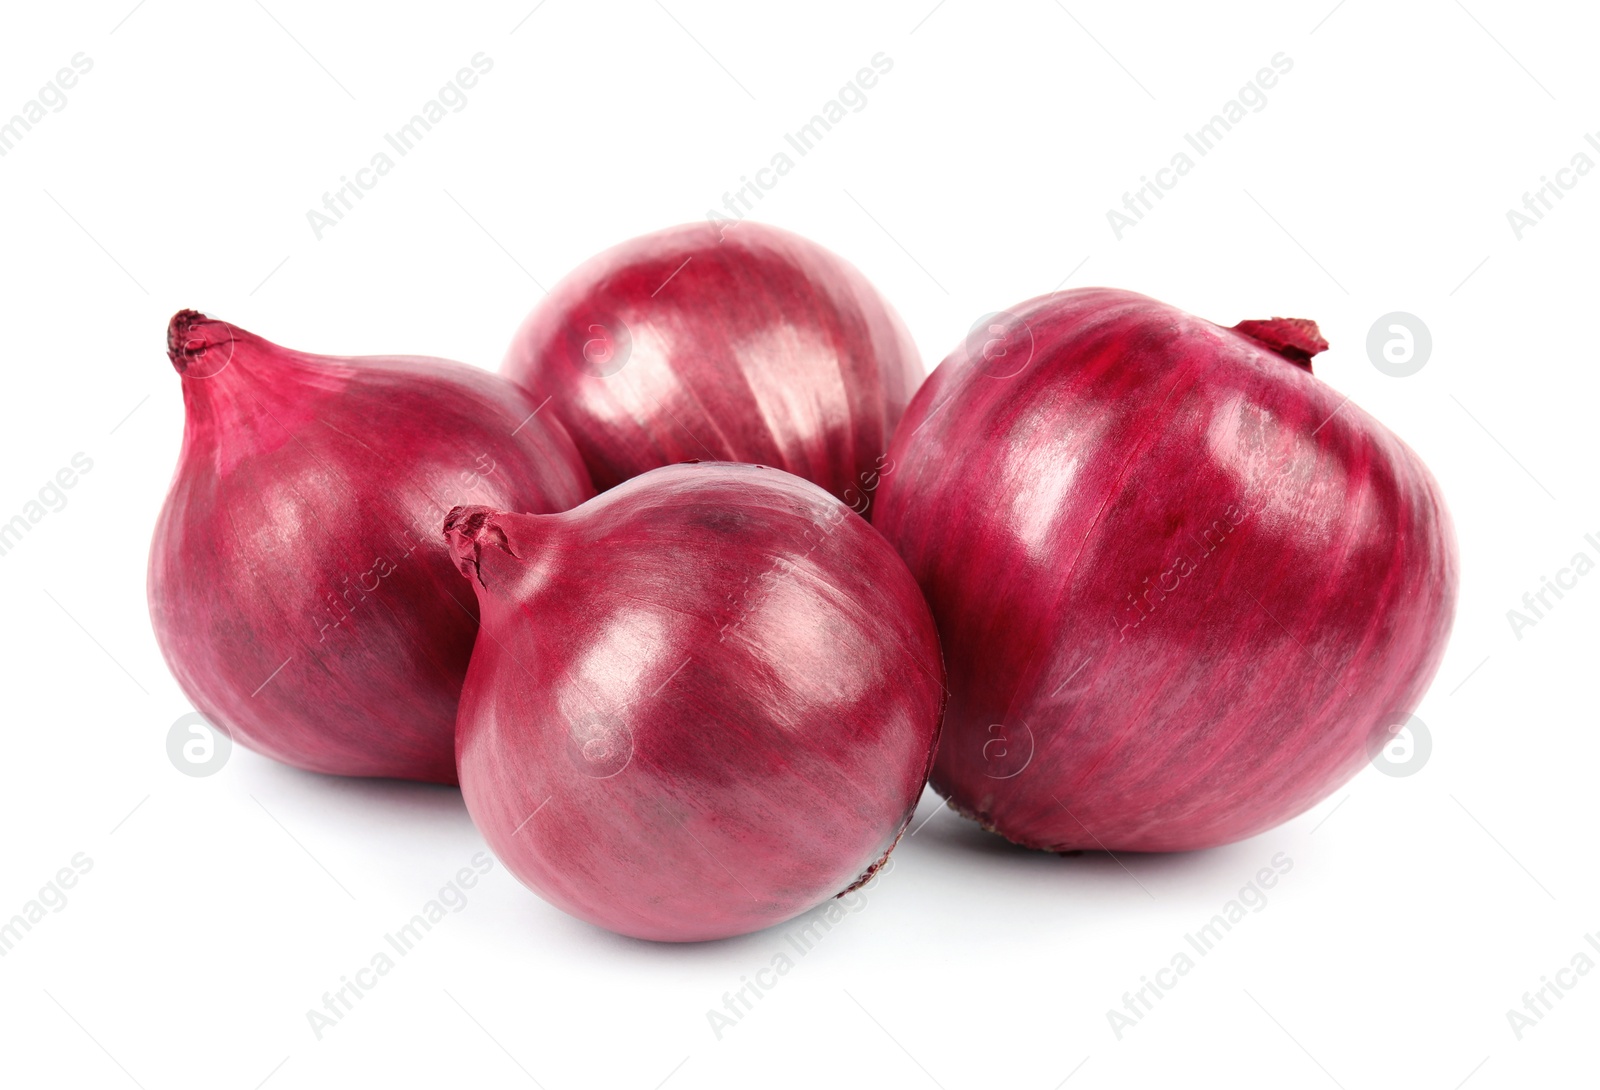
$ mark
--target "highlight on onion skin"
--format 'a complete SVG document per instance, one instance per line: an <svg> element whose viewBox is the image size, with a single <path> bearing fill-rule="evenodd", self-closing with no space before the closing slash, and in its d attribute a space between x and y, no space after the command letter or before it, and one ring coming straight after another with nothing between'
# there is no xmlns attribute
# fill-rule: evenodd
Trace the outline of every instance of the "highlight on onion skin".
<svg viewBox="0 0 1600 1090"><path fill-rule="evenodd" d="M1420 701L1440 662L1453 616L1459 574L1452 528L1436 484L1418 457L1389 431L1311 374L1311 357L1326 346L1313 323L1279 318L1226 329L1134 293L1095 287L1038 298L1011 310L943 362L914 400L894 439L873 522L896 545L927 594L944 644L951 694L932 783L958 809L1017 843L1037 848L1173 851L1225 844L1271 828L1309 808L1357 773Z"/></svg>
<svg viewBox="0 0 1600 1090"><path fill-rule="evenodd" d="M594 494L577 452L557 421L536 415L530 397L496 375L448 361L415 357L333 358L286 350L226 322L183 310L168 326L168 353L182 380L187 423L175 477L156 527L149 560L148 597L155 634L175 677L198 711L241 743L282 762L317 772L455 783L453 721L477 626L475 601L463 591L436 525L453 504L477 501L555 512Z"/></svg>
<svg viewBox="0 0 1600 1090"><path fill-rule="evenodd" d="M889 437L924 374L915 345L898 317L858 271L836 255L797 235L748 220L731 227L705 223L685 225L633 239L590 259L561 282L531 313L514 338L501 372L551 400L549 407L569 428L600 491L655 467L693 459L763 463L807 478L865 515Z"/></svg>
<svg viewBox="0 0 1600 1090"><path fill-rule="evenodd" d="M739 935L782 922L867 880L887 857L915 811L931 761L943 704L943 670L933 621L917 586L893 550L868 524L814 485L765 466L710 463L666 467L641 475L562 515L522 515L468 506L450 513L445 532L459 567L477 593L484 619L459 707L458 760L466 806L497 856L532 890L568 913L624 935L662 941L696 941Z"/></svg>

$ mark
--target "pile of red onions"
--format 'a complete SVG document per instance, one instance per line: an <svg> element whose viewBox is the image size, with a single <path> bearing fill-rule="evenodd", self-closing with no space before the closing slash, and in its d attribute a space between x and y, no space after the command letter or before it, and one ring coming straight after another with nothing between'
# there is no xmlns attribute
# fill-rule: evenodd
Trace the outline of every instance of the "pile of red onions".
<svg viewBox="0 0 1600 1090"><path fill-rule="evenodd" d="M681 227L628 242L583 264L527 317L498 376L464 365L412 357L328 358L288 350L189 310L173 317L167 342L188 410L183 450L150 552L149 597L156 637L198 711L250 748L316 772L460 783L472 818L511 872L564 911L625 935L680 942L737 935L784 921L868 880L886 861L929 779L955 808L1015 842L1039 849L1165 851L1220 845L1268 829L1309 808L1354 774L1418 704L1440 662L1453 613L1458 569L1450 523L1435 483L1412 450L1310 373L1325 344L1313 322L1275 318L1223 328L1133 293L1094 288L1041 297L1007 312L951 355L925 383L905 328L857 270L803 238L749 223Z"/></svg>

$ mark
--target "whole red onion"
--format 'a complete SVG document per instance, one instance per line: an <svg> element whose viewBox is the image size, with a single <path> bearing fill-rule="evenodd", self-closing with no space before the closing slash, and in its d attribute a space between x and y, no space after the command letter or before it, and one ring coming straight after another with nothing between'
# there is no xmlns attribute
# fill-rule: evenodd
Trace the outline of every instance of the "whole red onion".
<svg viewBox="0 0 1600 1090"><path fill-rule="evenodd" d="M1310 374L1310 357L1327 347L1312 322L1278 319L1225 329L1134 293L1087 288L1033 300L997 318L944 362L917 395L895 437L874 520L914 571L934 610L949 667L950 700L932 782L957 808L1017 843L1044 849L1178 850L1218 845L1260 832L1304 811L1351 777L1417 704L1438 667L1453 614L1458 572L1452 530L1436 485L1417 456L1384 428Z"/></svg>
<svg viewBox="0 0 1600 1090"><path fill-rule="evenodd" d="M484 507L457 508L445 524L451 549L479 597L483 623L463 692L458 727L458 762L468 810L497 855L527 886L572 915L624 934L656 940L693 941L737 935L781 922L866 880L887 857L916 807L932 757L943 701L943 672L934 624L917 586L890 546L869 525L814 485L767 467L733 464L674 465L646 473L562 515L502 514Z"/></svg>
<svg viewBox="0 0 1600 1090"><path fill-rule="evenodd" d="M549 407L569 428L599 489L603 490L654 467L694 459L758 462L804 476L864 514L891 434L923 375L919 356L900 320L859 272L831 252L788 232L746 220L729 229L706 223L686 225L631 240L585 262L534 309L517 334L501 370L513 380L553 398Z"/></svg>
<svg viewBox="0 0 1600 1090"><path fill-rule="evenodd" d="M453 721L477 626L475 601L463 592L436 527L451 505L470 500L562 511L593 494L580 460L559 422L537 415L528 396L493 374L448 361L411 357L332 358L287 350L227 323L183 310L169 324L168 353L182 380L187 420L177 471L154 534L149 563L149 603L157 639L178 681L201 714L245 744L280 761L313 771L455 783Z"/></svg>

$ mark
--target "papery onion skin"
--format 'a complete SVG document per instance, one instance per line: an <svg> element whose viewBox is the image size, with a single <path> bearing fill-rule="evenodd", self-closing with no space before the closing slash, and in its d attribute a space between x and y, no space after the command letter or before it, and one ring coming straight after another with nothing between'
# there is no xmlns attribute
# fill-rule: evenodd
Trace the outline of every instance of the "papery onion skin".
<svg viewBox="0 0 1600 1090"><path fill-rule="evenodd" d="M633 239L592 258L568 276L534 309L516 335L502 367L503 374L551 399L549 407L569 428L600 491L654 467L695 459L762 463L807 478L865 515L889 438L923 375L919 354L899 318L856 268L813 242L776 228L745 220L735 225L689 224Z"/></svg>
<svg viewBox="0 0 1600 1090"><path fill-rule="evenodd" d="M1098 287L1038 298L997 317L987 343L972 337L933 373L897 431L873 516L922 584L941 630L951 694L932 782L959 809L1019 844L1050 850L1172 851L1220 845L1264 831L1307 809L1352 777L1418 704L1441 660L1453 614L1459 571L1452 528L1436 484L1418 457L1389 431L1310 374L1310 357L1325 346L1313 323L1282 319L1225 329L1140 295Z"/></svg>
<svg viewBox="0 0 1600 1090"><path fill-rule="evenodd" d="M463 793L472 817L506 867L543 898L572 915L625 935L660 941L708 941L780 923L866 880L886 858L914 812L931 762L944 699L942 663L932 619L914 580L880 534L814 485L765 466L710 463L667 467L643 474L562 515L528 516L467 507L452 513L445 529L460 567L478 593L484 620L461 701L457 750Z"/></svg>
<svg viewBox="0 0 1600 1090"><path fill-rule="evenodd" d="M476 602L463 589L436 526L453 504L477 500L554 511L571 507L594 493L575 449L558 423L537 417L530 397L494 374L449 361L414 357L327 358L282 348L227 323L183 310L169 324L168 352L182 379L187 421L177 471L156 527L149 560L148 596L153 626L169 666L196 709L238 741L277 760L316 772L455 783L453 721L476 630Z"/></svg>

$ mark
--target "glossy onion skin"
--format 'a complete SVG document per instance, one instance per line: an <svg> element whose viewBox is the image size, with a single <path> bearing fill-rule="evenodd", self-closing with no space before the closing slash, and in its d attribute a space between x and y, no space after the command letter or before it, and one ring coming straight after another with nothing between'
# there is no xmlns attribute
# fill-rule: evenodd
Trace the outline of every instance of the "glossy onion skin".
<svg viewBox="0 0 1600 1090"><path fill-rule="evenodd" d="M957 349L917 395L894 440L874 522L896 545L928 595L944 645L951 694L932 782L959 809L1019 844L1053 850L1172 851L1220 845L1269 829L1313 805L1355 774L1415 707L1438 667L1453 616L1458 570L1452 528L1436 485L1418 457L1391 433L1310 374L1309 356L1324 347L1312 324L1280 319L1225 329L1134 293L1089 288L1036 299L1010 311L998 339ZM1294 342L1281 355L1237 329Z"/></svg>
<svg viewBox="0 0 1600 1090"><path fill-rule="evenodd" d="M515 337L501 371L537 395L567 425L601 491L655 467L695 459L762 463L803 476L865 514L890 435L923 376L919 355L900 320L864 277L844 260L798 235L746 220L736 225L690 224L643 236L606 251L579 267L533 310Z"/></svg>
<svg viewBox="0 0 1600 1090"><path fill-rule="evenodd" d="M446 531L463 572L477 590L484 619L459 709L458 762L468 810L500 860L537 894L574 916L625 935L660 941L697 941L737 935L780 923L865 880L883 862L911 818L931 764L943 703L943 668L932 618L912 577L887 543L867 523L807 481L761 466L710 463L665 467L642 475L563 515L529 516L469 507L452 513Z"/></svg>
<svg viewBox="0 0 1600 1090"><path fill-rule="evenodd" d="M449 361L409 357L332 358L285 350L234 326L186 310L171 321L168 350L182 378L187 420L177 471L158 521L150 553L148 591L152 622L166 661L196 709L238 741L281 762L317 772L455 783L453 721L477 626L475 601L464 591L436 527L453 504L479 500L553 512L573 506L594 493L576 451L558 423L535 417L528 396L496 375Z"/></svg>

